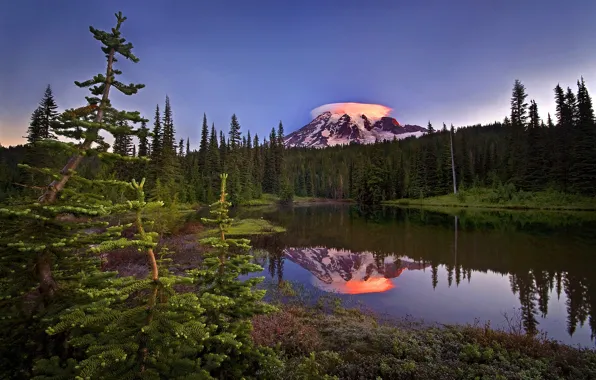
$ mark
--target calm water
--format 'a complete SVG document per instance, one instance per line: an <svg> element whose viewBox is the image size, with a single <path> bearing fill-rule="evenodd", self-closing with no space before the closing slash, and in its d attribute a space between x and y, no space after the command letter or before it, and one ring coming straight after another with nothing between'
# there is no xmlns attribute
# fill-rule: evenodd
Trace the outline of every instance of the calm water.
<svg viewBox="0 0 596 380"><path fill-rule="evenodd" d="M332 292L376 311L394 316L409 316L429 322L448 323L463 323L490 320L493 327L505 327L504 313L521 316L525 328L546 332L549 337L574 345L594 346L593 337L596 333L596 214L578 214L514 212L481 212L461 211L456 214L447 214L414 209L388 208L364 210L348 205L318 205L266 211L240 210L242 217L262 217L287 227L287 233L253 239L253 246L267 250L269 257L263 274L277 280L282 279L300 283L323 292Z"/></svg>

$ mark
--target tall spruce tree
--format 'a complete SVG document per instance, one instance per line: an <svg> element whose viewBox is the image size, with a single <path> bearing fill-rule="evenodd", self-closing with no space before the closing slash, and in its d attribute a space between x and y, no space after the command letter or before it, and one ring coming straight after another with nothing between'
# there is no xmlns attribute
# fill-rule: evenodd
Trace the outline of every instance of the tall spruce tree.
<svg viewBox="0 0 596 380"><path fill-rule="evenodd" d="M220 152L218 144L218 140L216 130L214 124L212 124L209 143L207 150L205 174L207 181L204 182L207 184L206 197L206 201L213 202L218 188L218 174L222 171L220 159Z"/></svg>
<svg viewBox="0 0 596 380"><path fill-rule="evenodd" d="M208 148L209 140L209 132L206 115L204 112L201 133L201 138L199 148L199 165L201 168L201 170L204 170L206 165Z"/></svg>
<svg viewBox="0 0 596 380"><path fill-rule="evenodd" d="M163 145L164 155L175 155L176 149L175 130L173 120L173 116L169 96L166 94L164 111L163 118Z"/></svg>
<svg viewBox="0 0 596 380"><path fill-rule="evenodd" d="M161 116L159 108L159 105L156 105L153 128L152 132L151 155L152 165L159 166L161 159L163 151L163 130L161 120Z"/></svg>
<svg viewBox="0 0 596 380"><path fill-rule="evenodd" d="M31 123L28 132L27 140L30 144L43 139L55 139L55 136L52 132L52 124L58 119L58 112L56 111L58 107L54 99L50 84L48 85L40 102L38 107L34 112L31 118Z"/></svg>
<svg viewBox="0 0 596 380"><path fill-rule="evenodd" d="M528 105L525 101L527 97L525 87L520 80L515 80L513 89L512 93L511 104L511 122L514 127L522 128L526 126L527 113L527 109Z"/></svg>
<svg viewBox="0 0 596 380"><path fill-rule="evenodd" d="M57 106L52 93L51 87L48 84L43 97L38 106L32 114L29 129L28 127L26 152L23 163L33 166L43 166L49 168L54 168L61 163L63 163L62 158L54 153L49 151L48 146L43 146L42 141L49 145L52 142L47 140L55 140L56 136L52 131L52 124L58 119ZM27 186L33 186L42 182L47 182L50 180L47 174L40 173L22 172L20 181Z"/></svg>
<svg viewBox="0 0 596 380"><path fill-rule="evenodd" d="M240 125L235 114L233 114L231 120L230 124L229 139L229 145L231 150L233 150L239 146L240 144L241 138Z"/></svg>
<svg viewBox="0 0 596 380"><path fill-rule="evenodd" d="M528 150L526 171L524 179L524 187L533 190L541 190L546 183L547 177L545 161L545 150L547 146L547 137L545 129L542 126L539 118L538 107L535 101L531 99L529 110L529 121L527 129L527 148Z"/></svg>
<svg viewBox="0 0 596 380"><path fill-rule="evenodd" d="M527 117L528 105L526 101L527 96L525 87L519 80L515 80L512 92L511 103L511 125L512 127L509 141L511 145L510 156L508 163L508 167L510 174L511 180L515 185L523 185L526 168L527 146L524 134L527 122Z"/></svg>

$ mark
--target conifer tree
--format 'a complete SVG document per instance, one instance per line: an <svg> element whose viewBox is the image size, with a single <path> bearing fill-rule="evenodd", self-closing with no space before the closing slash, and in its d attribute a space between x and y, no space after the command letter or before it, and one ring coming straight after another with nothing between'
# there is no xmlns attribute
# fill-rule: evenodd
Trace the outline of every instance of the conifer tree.
<svg viewBox="0 0 596 380"><path fill-rule="evenodd" d="M205 169L209 140L209 133L206 115L204 112L201 133L201 138L199 148L199 163L201 170Z"/></svg>
<svg viewBox="0 0 596 380"><path fill-rule="evenodd" d="M117 121L127 120L134 123L143 121L138 112L118 111L112 107L109 98L112 87L126 95L132 95L145 86L138 84L124 85L115 78L122 73L113 67L117 55L138 63L138 59L132 52L133 46L121 36L120 27L126 19L121 13L116 13L117 25L108 32L89 27L94 38L103 44L102 49L106 56L107 64L106 73L97 75L85 82L74 82L78 87L88 88L92 96L86 97L88 106L67 110L51 125L58 136L74 139L77 143L67 143L59 141L41 141L48 147L59 148L71 154L71 158L59 173L49 168L35 168L28 165L22 165L25 169L51 175L54 179L37 202L33 202L15 209L7 208L0 210L0 247L2 251L0 269L0 286L2 310L9 313L2 318L1 339L5 343L5 333L13 334L23 322L29 327L22 335L24 340L22 347L28 353L15 359L13 365L17 365L24 360L30 363L38 356L56 352L63 357L68 356L68 347L64 346L63 336L50 340L44 338L40 332L44 325L52 320L56 312L65 307L76 305L78 286L81 280L94 278L98 271L98 258L85 256L79 251L91 245L111 241L122 231L122 225L105 229L107 223L93 218L108 215L119 208L103 196L108 188L123 186L121 182L109 180L89 180L79 175L76 170L85 157L96 156L102 159L134 159L107 152L108 146L100 134L100 130L114 135L137 133L127 125L117 125ZM22 301L30 297L35 300L33 306ZM1 357L10 357L2 352ZM98 228L94 234L88 232ZM30 375L25 369L24 376Z"/></svg>
<svg viewBox="0 0 596 380"><path fill-rule="evenodd" d="M555 146L555 159L552 167L551 174L558 186L560 190L564 191L568 190L570 158L569 151L571 144L572 113L568 106L563 88L558 83L554 90L555 94L556 111L557 125L556 123L558 140Z"/></svg>
<svg viewBox="0 0 596 380"><path fill-rule="evenodd" d="M219 144L220 158L220 164L222 171L226 171L228 167L228 147L224 136L223 131L220 130L220 140Z"/></svg>
<svg viewBox="0 0 596 380"><path fill-rule="evenodd" d="M127 134L126 132L116 134L113 146L113 152L122 156L131 156L132 152L133 145L131 135ZM129 128L126 122L123 120L118 122L118 126L124 129L128 129Z"/></svg>
<svg viewBox="0 0 596 380"><path fill-rule="evenodd" d="M168 155L173 157L175 155L176 151L175 128L174 128L172 111L169 96L166 95L164 112L163 119L163 153L164 157L168 156Z"/></svg>
<svg viewBox="0 0 596 380"><path fill-rule="evenodd" d="M572 136L573 147L572 152L573 163L570 168L570 178L573 191L580 193L592 195L596 194L596 126L594 120L594 112L591 98L589 94L583 78L577 82L578 87L577 100L577 117ZM568 96L568 101L572 103L572 98Z"/></svg>
<svg viewBox="0 0 596 380"><path fill-rule="evenodd" d="M58 106L56 105L50 85L48 85L46 89L43 97L39 104L38 108L33 113L30 126L28 130L28 134L27 139L30 144L43 139L55 139L55 136L52 132L52 124L57 120L58 114L57 110Z"/></svg>
<svg viewBox="0 0 596 380"><path fill-rule="evenodd" d="M529 121L527 135L527 145L528 149L527 164L523 187L534 191L542 189L546 183L547 176L545 162L546 136L545 132L540 123L538 111L538 107L535 101L531 99L529 113L530 120Z"/></svg>
<svg viewBox="0 0 596 380"><path fill-rule="evenodd" d="M263 190L263 170L262 149L259 142L259 138L256 133L252 144L253 152L253 162L252 167L253 171L252 176L255 182L253 184L253 193L255 198L260 198L262 194Z"/></svg>
<svg viewBox="0 0 596 380"><path fill-rule="evenodd" d="M184 157L184 140L182 137L179 141L178 146L178 156L180 157Z"/></svg>
<svg viewBox="0 0 596 380"><path fill-rule="evenodd" d="M33 111L30 120L30 124L28 129L27 138L28 143L31 144L35 143L37 141L42 139L41 126L42 121L41 120L41 111L39 107Z"/></svg>
<svg viewBox="0 0 596 380"><path fill-rule="evenodd" d="M232 239L225 237L232 220L228 215L228 209L231 204L227 200L226 186L227 174L222 174L219 200L211 205L212 218L202 218L203 223L217 226L217 236L201 239L201 244L213 247L204 258L201 269L192 272L201 289L198 294L202 304L213 306L207 309L208 325L218 326L212 337L205 344L206 349L212 353L205 359L217 366L210 374L216 378L240 378L253 372L265 363L270 363L273 359L267 351L263 352L255 347L250 335L251 327L250 318L255 315L273 311L273 307L263 302L264 291L254 289L257 284L263 281L264 277L252 277L243 281L238 280L238 275L262 271L262 267L253 263L252 256L247 253L250 248L248 239Z"/></svg>
<svg viewBox="0 0 596 380"><path fill-rule="evenodd" d="M230 150L233 150L232 151L240 145L241 137L240 127L239 123L235 114L233 114L231 120L230 125L229 138L229 142Z"/></svg>
<svg viewBox="0 0 596 380"><path fill-rule="evenodd" d="M549 129L554 128L554 124L551 117L550 113L548 113L547 119L547 123L546 125Z"/></svg>
<svg viewBox="0 0 596 380"><path fill-rule="evenodd" d="M162 120L163 126L163 133L161 141L161 151L158 160L154 165L154 171L155 178L160 177L162 188L161 194L166 198L157 198L157 192L153 191L154 199L164 200L168 206L176 199L177 190L182 187L177 185L181 183L180 161L178 158L179 145L177 143L175 136L175 129L171 105L169 96L166 96L164 111Z"/></svg>
<svg viewBox="0 0 596 380"><path fill-rule="evenodd" d="M515 184L519 185L523 183L526 169L526 164L524 160L527 156L527 146L524 137L524 133L527 121L527 111L528 105L525 101L527 97L525 87L519 80L515 80L512 92L511 103L511 124L512 128L510 136L510 156L508 166L510 173L511 181Z"/></svg>
<svg viewBox="0 0 596 380"><path fill-rule="evenodd" d="M430 121L430 119L427 126L428 132L430 134L434 133L434 129Z"/></svg>
<svg viewBox="0 0 596 380"><path fill-rule="evenodd" d="M218 187L218 178L217 173L221 173L220 153L217 136L214 124L213 123L211 130L209 144L207 149L206 164L206 168L205 170L207 179L206 183L208 184L206 194L206 199L209 203L213 201Z"/></svg>
<svg viewBox="0 0 596 380"><path fill-rule="evenodd" d="M528 128L530 129L535 128L539 128L540 126L540 120L538 112L537 103L533 100L530 101L529 114L529 121Z"/></svg>
<svg viewBox="0 0 596 380"><path fill-rule="evenodd" d="M151 162L154 167L159 167L163 151L163 130L161 122L161 116L159 108L159 105L156 105L154 120L154 124L152 133L151 154Z"/></svg>
<svg viewBox="0 0 596 380"><path fill-rule="evenodd" d="M139 140L138 155L140 157L145 157L149 156L149 141L148 143L149 130L146 126L146 122L144 121L143 121L139 130L137 135Z"/></svg>
<svg viewBox="0 0 596 380"><path fill-rule="evenodd" d="M31 115L30 125L28 129L27 138L28 143L23 163L33 166L41 166L53 168L63 162L61 157L49 151L48 147L38 144L46 140L55 140L56 137L52 131L52 124L57 120L58 114L56 111L57 107L49 84L46 89L43 97L38 106ZM29 186L39 185L42 182L48 182L52 180L48 176L41 173L30 173L20 172L21 182Z"/></svg>
<svg viewBox="0 0 596 380"><path fill-rule="evenodd" d="M522 128L526 126L527 112L527 107L528 105L525 101L527 97L525 90L525 86L519 80L515 80L515 81L512 93L511 104L511 122L514 127Z"/></svg>

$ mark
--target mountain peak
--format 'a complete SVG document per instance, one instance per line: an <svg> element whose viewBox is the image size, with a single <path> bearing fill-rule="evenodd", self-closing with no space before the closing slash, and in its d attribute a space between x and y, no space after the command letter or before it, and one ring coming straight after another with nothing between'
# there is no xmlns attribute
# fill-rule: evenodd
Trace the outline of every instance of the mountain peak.
<svg viewBox="0 0 596 380"><path fill-rule="evenodd" d="M414 125L401 125L395 118L388 116L392 109L385 106L374 104L348 103L333 103L316 108L311 113L314 119L308 124L298 130L287 135L284 141L287 147L323 147L348 144L353 142L363 144L373 143L377 141L400 139L412 136L421 136L427 129Z"/></svg>

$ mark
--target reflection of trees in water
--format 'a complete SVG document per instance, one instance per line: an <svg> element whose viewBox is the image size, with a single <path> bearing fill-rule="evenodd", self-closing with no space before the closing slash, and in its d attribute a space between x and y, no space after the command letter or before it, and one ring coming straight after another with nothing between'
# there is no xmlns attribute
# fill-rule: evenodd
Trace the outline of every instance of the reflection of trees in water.
<svg viewBox="0 0 596 380"><path fill-rule="evenodd" d="M372 251L378 266L388 255L405 255L416 261L430 264L431 284L435 289L442 280L439 274L440 265L446 269L446 286L457 286L466 280L471 283L472 271L496 273L509 276L511 291L518 296L522 311L524 327L530 332L538 330L538 317L547 318L549 297L552 291L559 301L562 292L566 295L567 331L571 335L588 321L593 337L596 333L596 274L592 270L596 262L588 243L586 229L592 230L592 221L575 221L570 217L550 220L543 214L520 213L516 214L494 212L477 215L470 213L458 216L458 227L453 215L410 209L359 209L342 206L294 208L292 213L283 212L269 214L268 218L285 226L289 233L257 238L259 247L266 248L269 253L268 269L273 278L283 279L283 246L322 246L346 249L356 252Z"/></svg>
<svg viewBox="0 0 596 380"><path fill-rule="evenodd" d="M568 321L568 332L571 336L575 331L577 325L583 326L588 316L590 308L588 304L588 291L585 279L572 275L566 274L563 281L565 291L567 298L566 302L568 314L567 323ZM595 318L596 315L592 315L591 319ZM591 334L595 334L593 330Z"/></svg>
<svg viewBox="0 0 596 380"><path fill-rule="evenodd" d="M537 314L536 307L536 289L533 272L527 272L525 273L521 273L511 274L509 277L511 285L511 288L514 294L518 294L521 307L523 325L526 332L532 334L536 334L538 325L539 323L536 318Z"/></svg>

